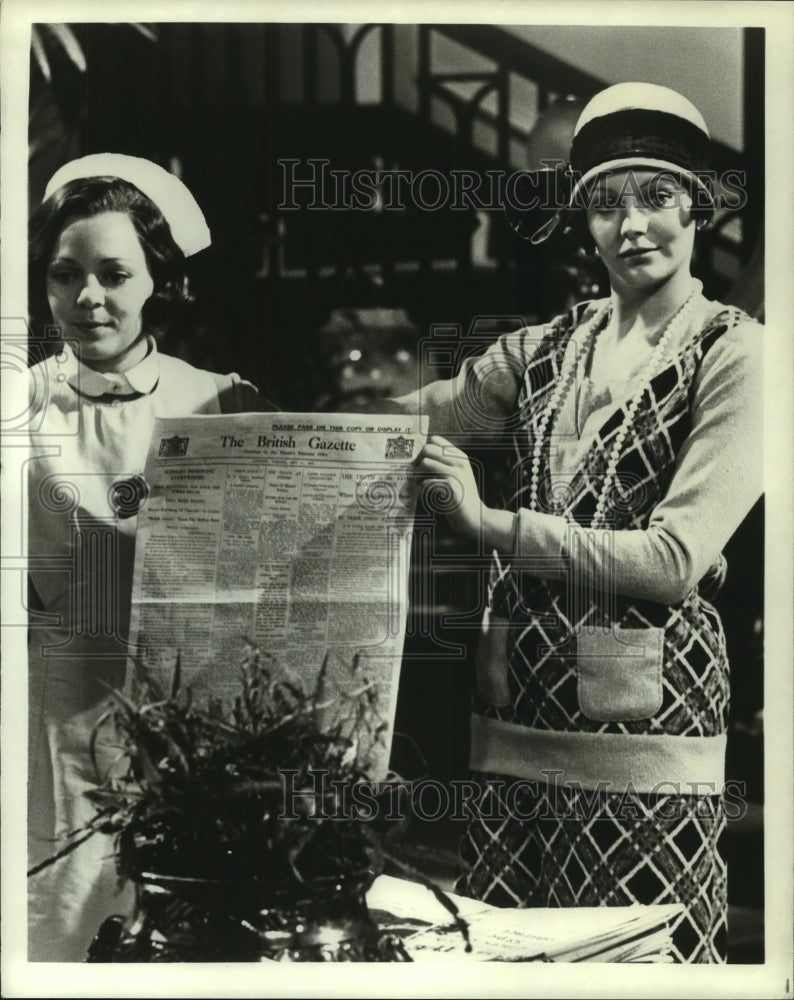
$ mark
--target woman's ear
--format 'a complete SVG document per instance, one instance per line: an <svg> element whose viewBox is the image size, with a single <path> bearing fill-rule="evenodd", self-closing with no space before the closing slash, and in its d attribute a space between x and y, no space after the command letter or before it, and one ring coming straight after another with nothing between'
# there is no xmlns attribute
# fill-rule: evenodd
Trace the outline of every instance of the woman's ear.
<svg viewBox="0 0 794 1000"><path fill-rule="evenodd" d="M686 213L688 213L691 220L696 214L693 210L693 198L688 194L681 194L679 204L681 213L684 213L684 218L686 217Z"/></svg>

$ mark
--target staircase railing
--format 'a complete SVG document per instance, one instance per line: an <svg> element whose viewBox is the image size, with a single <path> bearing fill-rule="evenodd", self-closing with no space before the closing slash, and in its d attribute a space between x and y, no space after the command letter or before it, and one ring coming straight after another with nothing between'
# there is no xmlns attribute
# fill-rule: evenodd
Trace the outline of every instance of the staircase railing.
<svg viewBox="0 0 794 1000"><path fill-rule="evenodd" d="M400 32L412 31L416 59L414 106L409 109L395 98L397 73L406 73L397 57L397 25L370 24L357 27L327 24L304 26L303 109L331 113L340 118L400 110L413 116L414 124L402 117L394 121L408 148L415 135L445 134L453 141L455 166L464 168L513 170L531 166L523 160L528 135L538 115L559 97L588 98L607 83L498 26L425 24L399 27ZM732 283L751 255L758 232L758 211L729 213L718 218L717 225L700 240L700 269L713 293L721 293ZM379 34L377 52L381 102L368 110L357 103L356 91L364 40L374 32ZM749 156L714 141L714 168L718 173L729 168L744 172L752 180L764 175L758 164L758 150L754 148L754 171L748 171ZM318 71L320 38L331 41L325 47L326 66L330 49L336 55L337 99L330 107L322 92L328 81ZM455 267L465 273L476 267L471 240L462 235L452 254ZM446 42L459 47L459 64L452 69L439 63L435 50ZM390 247L382 262L369 260L367 266L391 277L394 267L394 247ZM397 141L391 140L389 152L372 147L372 158L389 170ZM427 249L417 248L420 272L427 274L433 265ZM535 107L527 107L527 93L534 95ZM507 261L500 259L496 266L504 267ZM452 114L452 127L444 122ZM288 239L291 220L286 218ZM296 112L293 104L285 113ZM308 269L317 270L317 260Z"/></svg>

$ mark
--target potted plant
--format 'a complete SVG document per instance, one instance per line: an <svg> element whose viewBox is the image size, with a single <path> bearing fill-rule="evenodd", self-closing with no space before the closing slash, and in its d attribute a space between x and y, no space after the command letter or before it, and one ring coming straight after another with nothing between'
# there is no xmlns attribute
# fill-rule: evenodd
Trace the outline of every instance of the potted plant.
<svg viewBox="0 0 794 1000"><path fill-rule="evenodd" d="M58 854L28 874L34 874L98 832L114 835L118 873L136 885L134 913L105 920L89 950L89 961L410 961L400 938L378 928L366 907L366 892L387 858L429 887L466 932L453 903L387 846L387 831L376 810L350 812L339 797L369 779L369 759L383 732L374 707L376 688L365 682L353 692L326 698L327 655L313 691L274 674L264 654L250 642L242 662L240 691L229 708L212 699L201 703L182 682L179 658L168 692L139 664L132 694L112 690L109 708L95 729L92 750L99 732L111 726L119 746L118 764L89 795L98 809L95 816ZM371 799L377 806L377 786L371 786Z"/></svg>

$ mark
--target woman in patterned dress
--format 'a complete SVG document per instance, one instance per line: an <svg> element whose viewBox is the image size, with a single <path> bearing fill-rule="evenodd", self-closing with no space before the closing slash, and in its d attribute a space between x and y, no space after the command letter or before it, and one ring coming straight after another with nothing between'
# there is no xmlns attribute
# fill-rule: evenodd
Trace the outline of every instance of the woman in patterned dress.
<svg viewBox="0 0 794 1000"><path fill-rule="evenodd" d="M725 960L727 895L725 862L720 849L727 816L742 806L723 789L729 678L722 624L705 594L725 570L721 551L760 494L761 327L738 310L706 299L690 271L695 233L708 219L714 204L702 172L708 167L709 135L697 108L675 91L647 84L619 84L598 94L581 112L571 149L572 196L561 216L587 231L610 277L610 297L580 304L548 325L501 336L481 357L465 362L457 378L430 384L398 405L429 414L431 437L417 461L424 476L457 494L452 527L493 553L487 607L477 653L470 763L480 788L462 839L459 891L501 906L578 906L681 903L686 910L673 935L676 961L716 962ZM503 510L484 505L471 464L458 445L475 437L508 435L514 448Z"/></svg>

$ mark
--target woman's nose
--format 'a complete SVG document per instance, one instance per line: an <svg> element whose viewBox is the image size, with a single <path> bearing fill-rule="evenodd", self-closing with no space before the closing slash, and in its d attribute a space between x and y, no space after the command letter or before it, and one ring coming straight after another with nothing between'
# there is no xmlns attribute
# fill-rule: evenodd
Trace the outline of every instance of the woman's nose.
<svg viewBox="0 0 794 1000"><path fill-rule="evenodd" d="M91 307L102 304L104 300L104 290L101 284L94 275L89 275L86 279L78 295L77 300L78 305Z"/></svg>
<svg viewBox="0 0 794 1000"><path fill-rule="evenodd" d="M621 235L633 235L642 234L647 231L647 218L645 213L640 206L629 202L624 209L624 216L621 225Z"/></svg>

